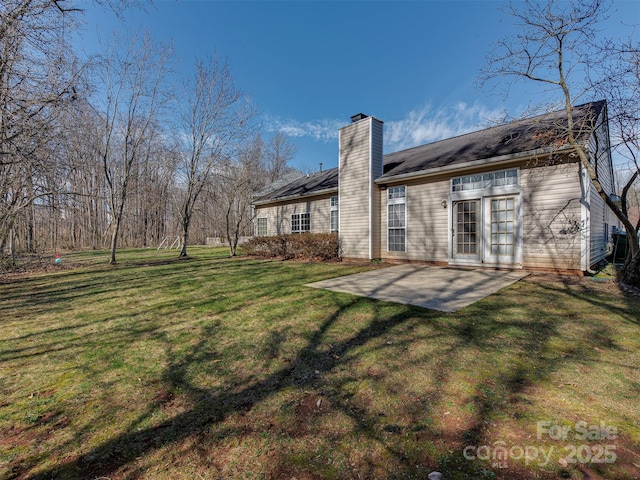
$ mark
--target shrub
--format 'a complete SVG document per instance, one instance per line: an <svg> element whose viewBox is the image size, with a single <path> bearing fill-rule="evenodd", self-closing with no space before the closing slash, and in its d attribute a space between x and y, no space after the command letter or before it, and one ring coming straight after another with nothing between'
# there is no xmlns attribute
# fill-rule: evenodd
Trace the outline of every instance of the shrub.
<svg viewBox="0 0 640 480"><path fill-rule="evenodd" d="M256 237L249 240L243 247L247 254L267 258L299 259L310 260L320 260L324 261L333 260L340 260L341 254L339 238L337 233L304 233L302 234L293 234L272 236Z"/></svg>

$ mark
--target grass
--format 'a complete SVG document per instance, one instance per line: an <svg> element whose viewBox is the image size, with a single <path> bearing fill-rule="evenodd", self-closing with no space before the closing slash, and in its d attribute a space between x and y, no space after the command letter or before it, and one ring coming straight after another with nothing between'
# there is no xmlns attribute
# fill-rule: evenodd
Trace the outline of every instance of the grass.
<svg viewBox="0 0 640 480"><path fill-rule="evenodd" d="M135 250L119 252L120 265L109 267L105 251L64 255L61 269L0 279L0 478L116 478L351 479L426 478L430 471L442 471L443 479L482 478L640 478L640 300L617 290L613 283L549 276L532 276L458 312L449 314L304 287L306 283L378 267L369 265L313 264L226 257L226 249L192 249L189 260L177 260L174 252ZM570 429L564 438L553 438L562 427Z"/></svg>

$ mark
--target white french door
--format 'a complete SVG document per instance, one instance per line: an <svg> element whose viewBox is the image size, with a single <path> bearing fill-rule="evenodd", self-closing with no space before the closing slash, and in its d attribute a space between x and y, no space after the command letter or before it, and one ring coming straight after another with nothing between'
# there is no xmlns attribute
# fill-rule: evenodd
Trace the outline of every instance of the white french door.
<svg viewBox="0 0 640 480"><path fill-rule="evenodd" d="M452 230L451 255L454 263L467 264L485 264L499 266L510 266L519 262L521 254L521 241L520 237L521 223L519 211L520 207L520 198L518 194L471 199L457 200L452 203Z"/></svg>
<svg viewBox="0 0 640 480"><path fill-rule="evenodd" d="M518 196L512 194L511 196L493 197L483 198L484 216L484 263L499 265L510 265L516 262L519 244L518 237L519 227L517 215Z"/></svg>
<svg viewBox="0 0 640 480"><path fill-rule="evenodd" d="M458 260L467 261L474 263L480 261L479 227L480 215L480 199L474 199L470 200L462 200L454 203L453 222L452 230L453 236L453 257Z"/></svg>

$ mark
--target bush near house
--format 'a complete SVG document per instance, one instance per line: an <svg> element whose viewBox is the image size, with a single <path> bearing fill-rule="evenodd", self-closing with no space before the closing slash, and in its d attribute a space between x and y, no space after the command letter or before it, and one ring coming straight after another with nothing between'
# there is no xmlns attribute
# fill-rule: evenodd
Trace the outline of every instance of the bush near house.
<svg viewBox="0 0 640 480"><path fill-rule="evenodd" d="M337 233L305 233L301 234L292 234L272 236L263 236L251 238L248 243L244 245L244 251L249 255L267 258L300 259L314 259L326 261L341 259L340 241Z"/></svg>

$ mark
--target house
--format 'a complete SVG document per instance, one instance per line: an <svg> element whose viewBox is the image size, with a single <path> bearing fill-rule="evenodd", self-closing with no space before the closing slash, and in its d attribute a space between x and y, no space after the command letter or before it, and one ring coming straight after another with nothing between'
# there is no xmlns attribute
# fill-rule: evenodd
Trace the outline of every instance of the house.
<svg viewBox="0 0 640 480"><path fill-rule="evenodd" d="M299 178L255 200L255 235L268 235L338 231L344 258L426 262L438 265L480 266L580 273L587 271L611 251L611 234L620 224L598 194L572 147L566 142L567 118L563 110L388 154L383 155L383 121L361 113L351 118L352 122L339 130L339 167ZM600 101L574 107L575 130L577 137L588 149L592 163L605 190L613 193L614 185L606 102Z"/></svg>

